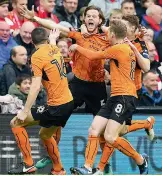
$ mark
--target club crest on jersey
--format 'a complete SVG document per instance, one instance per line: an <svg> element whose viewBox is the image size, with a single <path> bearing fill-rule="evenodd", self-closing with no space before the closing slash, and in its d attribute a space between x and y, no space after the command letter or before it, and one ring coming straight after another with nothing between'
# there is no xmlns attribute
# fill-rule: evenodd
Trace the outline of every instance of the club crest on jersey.
<svg viewBox="0 0 162 176"><path fill-rule="evenodd" d="M44 112L45 106L39 106L37 109L37 113L43 114L42 113Z"/></svg>

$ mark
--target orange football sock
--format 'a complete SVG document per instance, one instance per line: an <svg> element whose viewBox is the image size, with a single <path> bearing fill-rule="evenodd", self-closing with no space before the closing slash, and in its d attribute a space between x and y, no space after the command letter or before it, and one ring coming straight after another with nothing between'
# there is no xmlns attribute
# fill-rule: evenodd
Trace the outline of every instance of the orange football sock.
<svg viewBox="0 0 162 176"><path fill-rule="evenodd" d="M32 166L33 165L33 161L31 153L31 148L28 135L25 128L23 127L18 127L16 128L12 128L12 131L14 135L18 146L23 156L24 160L24 161L28 166Z"/></svg>
<svg viewBox="0 0 162 176"><path fill-rule="evenodd" d="M60 127L58 127L58 128L54 134L53 136L57 144L59 144L59 143L61 136L61 132L62 128Z"/></svg>
<svg viewBox="0 0 162 176"><path fill-rule="evenodd" d="M115 149L116 148L124 154L130 157L136 161L136 163L140 163L142 158L140 154L135 150L127 140L121 137L118 137L112 145Z"/></svg>
<svg viewBox="0 0 162 176"><path fill-rule="evenodd" d="M53 167L54 171L59 172L63 167L61 162L60 155L57 144L54 138L52 136L51 138L44 140L43 141L43 142L46 147L48 153L53 163Z"/></svg>
<svg viewBox="0 0 162 176"><path fill-rule="evenodd" d="M109 160L113 153L115 149L113 146L107 143L106 142L103 150L102 155L102 157L101 155L100 161L97 168L98 168L102 171L104 171L104 169Z"/></svg>
<svg viewBox="0 0 162 176"><path fill-rule="evenodd" d="M100 147L103 152L104 147L106 143L104 136L105 135L100 135L99 140Z"/></svg>
<svg viewBox="0 0 162 176"><path fill-rule="evenodd" d="M85 153L85 165L89 167L92 167L94 163L96 155L97 155L99 144L99 137L97 137L92 135L88 137L88 141Z"/></svg>
<svg viewBox="0 0 162 176"><path fill-rule="evenodd" d="M133 131L137 131L136 130L148 128L150 124L147 120L133 120L132 119L131 124L132 125L128 126L128 132L126 133L129 133Z"/></svg>

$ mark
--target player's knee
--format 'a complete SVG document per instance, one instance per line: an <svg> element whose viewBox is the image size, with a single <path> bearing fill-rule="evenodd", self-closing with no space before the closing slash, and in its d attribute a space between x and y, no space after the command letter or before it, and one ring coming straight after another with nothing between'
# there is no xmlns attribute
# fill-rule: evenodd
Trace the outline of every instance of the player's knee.
<svg viewBox="0 0 162 176"><path fill-rule="evenodd" d="M15 121L15 118L14 118L10 121L10 125L12 129L13 128L17 127L17 125Z"/></svg>
<svg viewBox="0 0 162 176"><path fill-rule="evenodd" d="M44 132L40 131L39 134L40 138L43 140L45 140L51 138L52 136Z"/></svg>
<svg viewBox="0 0 162 176"><path fill-rule="evenodd" d="M113 144L115 142L115 138L110 134L108 134L104 133L104 137L106 141L107 142L111 144Z"/></svg>
<svg viewBox="0 0 162 176"><path fill-rule="evenodd" d="M100 135L97 129L98 128L96 128L93 126L92 125L89 129L89 135L91 135L96 136L96 137Z"/></svg>

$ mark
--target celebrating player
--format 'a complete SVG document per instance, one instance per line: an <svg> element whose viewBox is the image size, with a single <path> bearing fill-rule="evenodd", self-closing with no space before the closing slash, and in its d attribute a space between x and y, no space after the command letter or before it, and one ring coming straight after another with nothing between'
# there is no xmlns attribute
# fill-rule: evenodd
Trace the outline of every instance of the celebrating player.
<svg viewBox="0 0 162 176"><path fill-rule="evenodd" d="M107 145L112 148L116 148L124 154L134 159L138 166L141 174L148 174L148 166L145 154L143 156L136 152L135 150L126 139L119 136L126 129L126 125L131 125L132 116L135 111L136 107L136 97L137 97L135 84L134 81L136 62L136 58L133 52L130 47L126 44L122 44L127 34L127 28L125 24L120 21L114 21L108 30L108 35L110 43L115 46L110 47L103 52L94 52L86 49L76 44L71 47L72 52L76 50L91 60L100 59L110 59L111 81L111 97L101 109L95 117L89 130L88 144L87 145L85 155L85 164L82 168L74 167L75 173L85 175L92 173L92 168L98 149L99 141L99 137L104 131L104 136L107 142Z"/></svg>
<svg viewBox="0 0 162 176"><path fill-rule="evenodd" d="M54 44L48 44L48 36L47 31L43 28L35 28L32 33L32 40L37 50L32 56L31 62L33 74L32 83L30 90L24 110L19 113L11 122L12 131L15 137L18 146L23 156L24 162L8 172L10 174L16 174L14 175L23 174L27 174L35 172L36 170L31 154L31 149L28 135L26 131L25 127L32 125L39 124L41 127L39 134L42 140L53 163L53 167L50 174L55 175L65 175L66 171L63 169L57 144L53 136L59 127L64 127L71 114L73 110L73 99L70 91L68 87L64 62L63 63L63 58L60 53L58 47L56 47L56 39L58 38L59 34L58 30L51 32L50 37L53 41L50 41ZM48 102L48 106L41 106L37 108L31 108L36 99L40 89L41 81L44 86L47 92Z"/></svg>

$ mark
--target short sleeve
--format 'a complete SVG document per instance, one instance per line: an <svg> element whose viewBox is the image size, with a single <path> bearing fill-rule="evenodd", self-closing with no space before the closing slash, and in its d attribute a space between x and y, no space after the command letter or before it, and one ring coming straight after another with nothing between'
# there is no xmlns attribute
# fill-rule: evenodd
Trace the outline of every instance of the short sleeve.
<svg viewBox="0 0 162 176"><path fill-rule="evenodd" d="M68 38L71 38L76 40L77 41L82 39L82 36L80 32L70 31L68 34Z"/></svg>
<svg viewBox="0 0 162 176"><path fill-rule="evenodd" d="M31 60L31 63L33 76L38 77L42 77L42 73L44 65L44 62L42 61L43 60L35 56L33 56Z"/></svg>
<svg viewBox="0 0 162 176"><path fill-rule="evenodd" d="M108 48L103 52L104 54L104 58L109 59L118 59L118 57L120 53L120 48L116 47L117 46L113 46Z"/></svg>

